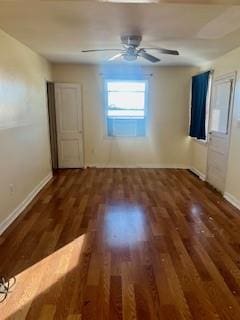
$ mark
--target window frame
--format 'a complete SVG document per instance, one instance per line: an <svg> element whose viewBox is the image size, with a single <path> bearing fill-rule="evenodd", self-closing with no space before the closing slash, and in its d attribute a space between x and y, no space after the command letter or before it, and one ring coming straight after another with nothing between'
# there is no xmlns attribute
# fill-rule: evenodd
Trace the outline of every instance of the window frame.
<svg viewBox="0 0 240 320"><path fill-rule="evenodd" d="M104 121L105 133L105 137L109 139L123 139L127 138L140 139L146 138L148 134L148 114L149 92L149 80L145 78L124 78L118 77L120 78L104 78L103 89L103 93L104 115ZM108 134L108 122L107 124L108 116L108 82L144 82L145 84L144 106L144 117L135 117L129 116L128 118L124 117L112 117L112 119L122 119L131 120L144 119L145 121L145 134L142 136L135 135L137 136L130 135L122 136L120 135L112 136Z"/></svg>

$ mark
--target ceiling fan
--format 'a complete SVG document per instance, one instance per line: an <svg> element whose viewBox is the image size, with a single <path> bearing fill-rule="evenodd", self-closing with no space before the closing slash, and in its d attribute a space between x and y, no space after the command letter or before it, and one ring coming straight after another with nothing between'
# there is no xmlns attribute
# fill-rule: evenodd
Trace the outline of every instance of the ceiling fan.
<svg viewBox="0 0 240 320"><path fill-rule="evenodd" d="M98 49L82 50L83 53L90 52L94 52L113 51L119 52L108 60L108 61L112 61L121 58L128 61L132 61L137 60L138 57L141 57L153 63L159 62L161 60L160 59L154 56L149 54L146 50L156 50L162 54L164 54L175 55L175 56L179 55L179 52L175 50L166 49L162 48L139 48L140 43L142 39L142 36L138 35L126 35L122 36L121 37L121 43L123 47L122 49Z"/></svg>

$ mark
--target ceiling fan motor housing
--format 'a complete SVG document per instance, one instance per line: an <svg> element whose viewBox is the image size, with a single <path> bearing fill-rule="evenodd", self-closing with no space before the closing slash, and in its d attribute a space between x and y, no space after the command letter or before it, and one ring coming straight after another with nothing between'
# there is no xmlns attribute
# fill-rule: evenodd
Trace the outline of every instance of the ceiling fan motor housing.
<svg viewBox="0 0 240 320"><path fill-rule="evenodd" d="M121 40L122 44L129 46L137 47L139 46L142 39L143 38L139 35L123 35L125 36L121 36Z"/></svg>

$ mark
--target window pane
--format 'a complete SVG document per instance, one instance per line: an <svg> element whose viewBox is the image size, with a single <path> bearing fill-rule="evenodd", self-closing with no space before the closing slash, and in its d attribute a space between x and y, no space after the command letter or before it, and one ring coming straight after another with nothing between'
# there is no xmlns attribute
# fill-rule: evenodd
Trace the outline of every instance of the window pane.
<svg viewBox="0 0 240 320"><path fill-rule="evenodd" d="M215 93L213 103L211 119L211 131L213 131L223 133L227 133L228 127L229 115L231 94L231 81L229 81L220 84L216 86L215 91Z"/></svg>
<svg viewBox="0 0 240 320"><path fill-rule="evenodd" d="M126 119L112 118L108 118L107 121L107 127L108 135L111 136L122 136L120 137L126 136L130 137L145 136L145 119Z"/></svg>
<svg viewBox="0 0 240 320"><path fill-rule="evenodd" d="M114 82L109 81L107 86L107 90L110 91L135 91L133 92L140 91L145 91L145 83L144 81L140 82L141 81L136 82L132 81L112 81Z"/></svg>
<svg viewBox="0 0 240 320"><path fill-rule="evenodd" d="M145 98L146 82L141 80L137 81L124 81L120 80L118 81L108 81L106 88L107 89L106 96L107 104L106 108L107 126L108 136L145 136Z"/></svg>
<svg viewBox="0 0 240 320"><path fill-rule="evenodd" d="M109 92L108 95L108 108L115 109L144 109L144 92Z"/></svg>

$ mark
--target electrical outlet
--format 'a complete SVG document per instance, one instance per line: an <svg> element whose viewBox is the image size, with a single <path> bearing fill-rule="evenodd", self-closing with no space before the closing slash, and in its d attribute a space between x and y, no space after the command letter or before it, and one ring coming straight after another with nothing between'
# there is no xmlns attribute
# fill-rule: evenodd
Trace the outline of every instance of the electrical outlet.
<svg viewBox="0 0 240 320"><path fill-rule="evenodd" d="M13 195L15 192L15 188L14 184L10 184L9 187L10 194Z"/></svg>

